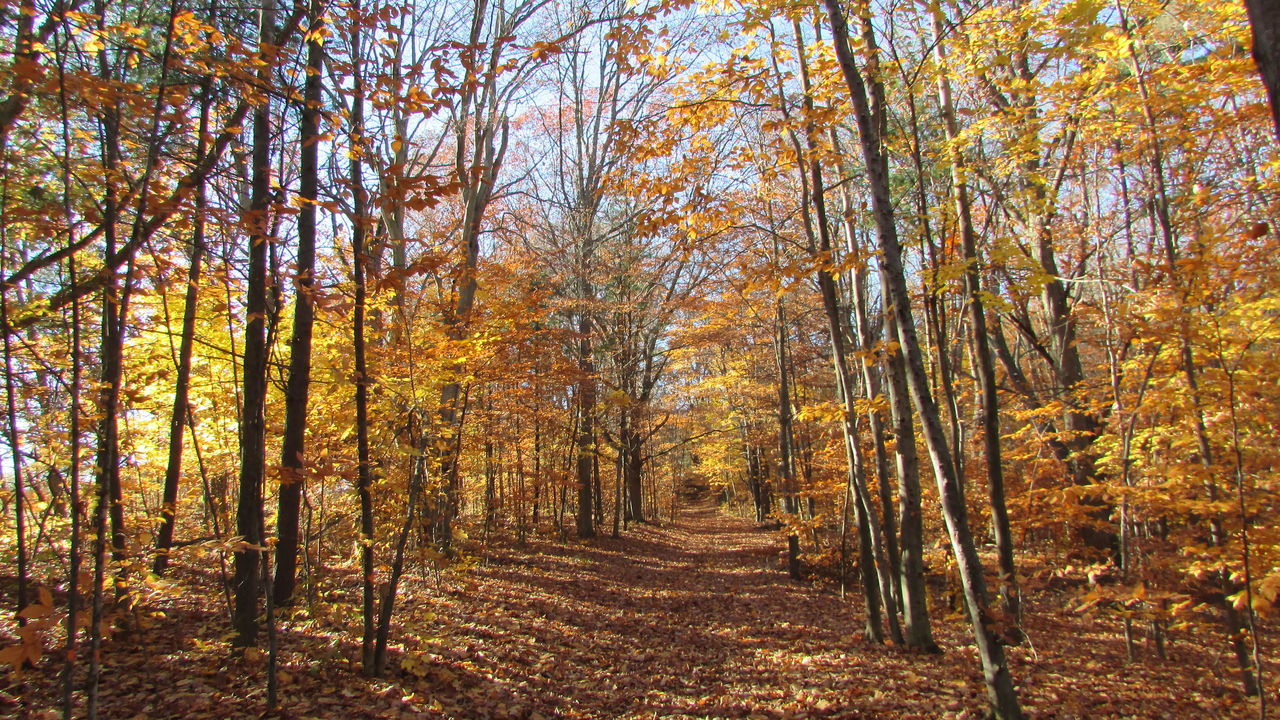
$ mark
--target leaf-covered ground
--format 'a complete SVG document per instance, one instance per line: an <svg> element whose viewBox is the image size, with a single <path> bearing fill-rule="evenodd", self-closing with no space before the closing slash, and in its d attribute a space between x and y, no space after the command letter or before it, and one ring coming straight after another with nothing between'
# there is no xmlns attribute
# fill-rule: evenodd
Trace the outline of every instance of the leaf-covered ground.
<svg viewBox="0 0 1280 720"><path fill-rule="evenodd" d="M227 624L212 576L180 575L176 586L145 601L132 630L112 638L103 652L102 718L800 718L981 718L985 695L964 620L935 611L935 634L945 654L926 655L864 642L859 603L825 585L792 583L777 566L778 535L703 506L684 511L675 524L635 528L623 538L579 543L536 542L492 551L473 566L411 581L405 589L391 671L383 681L360 677L356 597L333 591L321 602L296 610L279 624L282 711L266 711L263 657L232 655ZM1249 717L1253 709L1241 696L1221 648L1175 632L1168 659L1126 663L1116 624L1071 613L1061 596L1045 590L1030 597L1026 626L1029 643L1011 650L1012 668L1028 715L1047 718L1170 718ZM48 658L18 678L10 677L0 693L0 715L38 718L56 716L59 666Z"/></svg>

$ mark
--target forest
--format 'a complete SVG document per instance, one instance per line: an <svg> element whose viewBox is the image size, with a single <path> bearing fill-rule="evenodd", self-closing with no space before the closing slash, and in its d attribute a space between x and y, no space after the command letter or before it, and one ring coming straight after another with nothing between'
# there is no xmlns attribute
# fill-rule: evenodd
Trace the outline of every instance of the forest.
<svg viewBox="0 0 1280 720"><path fill-rule="evenodd" d="M1280 687L1271 672L1280 587L1280 6L1271 0L296 0L0 0L0 310L4 379L0 429L0 716L20 718L1076 718L1267 717Z"/></svg>

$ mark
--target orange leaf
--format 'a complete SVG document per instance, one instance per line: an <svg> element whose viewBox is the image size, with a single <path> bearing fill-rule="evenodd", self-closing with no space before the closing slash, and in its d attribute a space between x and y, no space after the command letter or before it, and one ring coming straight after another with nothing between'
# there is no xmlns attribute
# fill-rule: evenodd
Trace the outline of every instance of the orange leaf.
<svg viewBox="0 0 1280 720"><path fill-rule="evenodd" d="M19 670L26 656L26 653L23 645L13 645L0 650L0 664L10 665L14 671Z"/></svg>
<svg viewBox="0 0 1280 720"><path fill-rule="evenodd" d="M25 619L34 619L46 617L52 613L52 607L48 605L38 604L31 604L18 613L18 616Z"/></svg>

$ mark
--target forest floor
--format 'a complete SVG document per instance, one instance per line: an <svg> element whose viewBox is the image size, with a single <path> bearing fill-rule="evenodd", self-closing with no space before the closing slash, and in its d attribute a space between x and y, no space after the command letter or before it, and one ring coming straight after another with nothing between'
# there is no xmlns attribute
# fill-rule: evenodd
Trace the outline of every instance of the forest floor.
<svg viewBox="0 0 1280 720"><path fill-rule="evenodd" d="M388 678L370 681L359 674L359 607L352 593L332 591L280 621L281 711L266 711L264 657L254 652L247 659L229 651L230 632L213 574L178 573L171 585L142 602L133 631L118 634L103 647L102 718L489 718L534 720L564 718L982 718L985 698L972 638L962 617L934 612L934 631L945 653L933 656L863 641L860 603L821 583L794 583L778 566L779 535L701 504L684 510L673 524L635 527L622 538L560 543L544 540L492 549L470 565L406 583ZM1029 642L1011 650L1011 668L1028 715L1043 718L1200 718L1253 716L1222 651L1175 632L1168 659L1127 663L1117 621L1072 614L1059 596L1044 590L1029 597L1025 625ZM0 717L57 718L60 662L47 658L20 676L0 680Z"/></svg>

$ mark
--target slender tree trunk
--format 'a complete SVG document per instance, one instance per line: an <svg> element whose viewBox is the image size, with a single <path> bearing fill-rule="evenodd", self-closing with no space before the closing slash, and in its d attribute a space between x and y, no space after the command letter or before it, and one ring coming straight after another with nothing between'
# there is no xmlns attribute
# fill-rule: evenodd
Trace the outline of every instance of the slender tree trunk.
<svg viewBox="0 0 1280 720"><path fill-rule="evenodd" d="M623 409L624 414L630 419L620 429L620 445L624 458L623 470L628 500L627 504L628 522L645 522L642 479L643 465L643 444L640 442L636 419L630 409Z"/></svg>
<svg viewBox="0 0 1280 720"><path fill-rule="evenodd" d="M906 361L898 335L896 318L889 312L885 318L888 340L898 344L897 348L888 352L883 362L889 380L888 387L892 421L894 425L896 469L899 487L899 521L901 536L902 594L908 645L934 652L940 650L933 639L927 606L927 594L924 573L923 526L919 458L907 379Z"/></svg>
<svg viewBox="0 0 1280 720"><path fill-rule="evenodd" d="M954 379L955 375L950 352L951 337L945 309L944 288L940 280L942 263L948 259L945 253L940 257L929 213L930 205L927 193L927 184L919 125L917 103L913 89L909 88L905 94L908 107L912 140L910 151L915 177L914 187L921 231L924 242L920 253L922 265L927 262L929 280L923 293L926 344L933 349L934 364L931 368L935 388L940 394L939 401L946 413L950 430L951 452L956 465L956 473L963 486L965 476L964 467L963 428L957 403ZM874 56L868 59L868 75L874 77L878 71L878 61Z"/></svg>
<svg viewBox="0 0 1280 720"><path fill-rule="evenodd" d="M91 619L89 627L89 666L85 689L86 701L86 716L91 720L96 720L100 697L99 686L101 671L101 661L100 652L103 635L104 605L104 587L107 562L106 558L107 530L106 509L110 499L109 492L100 472L95 490L96 500L92 525L94 535L93 546L93 561L94 565L92 586Z"/></svg>
<svg viewBox="0 0 1280 720"><path fill-rule="evenodd" d="M899 561L890 558L891 567L898 580L900 606L902 610L904 641L907 646L934 652L940 651L933 639L928 612L924 572L919 465L909 395L906 387L905 368L900 348L880 353L882 374L888 378L890 418L894 424L896 473L898 484L898 516L897 530L892 522L885 521L886 548L891 552L897 552ZM853 205L847 184L841 184L845 207L844 228L847 251L860 261L852 274L851 296L858 336L864 351L870 351L877 344L870 320L869 301L865 270L861 266L861 251L851 214ZM873 443L877 444L877 471L882 485L881 494L886 518L893 518L889 502L887 468L879 467L887 462L884 449L885 435L879 410L870 410ZM861 366L869 399L881 395L880 377L871 364L863 362ZM892 314L886 314L884 322L889 331L887 340L897 343ZM890 543L887 536L900 531L900 543Z"/></svg>
<svg viewBox="0 0 1280 720"><path fill-rule="evenodd" d="M593 488L594 518L594 526L598 527L604 524L603 505L603 488L599 465L599 452L594 452L592 466Z"/></svg>
<svg viewBox="0 0 1280 720"><path fill-rule="evenodd" d="M235 553L234 572L236 645L244 647L256 645L258 629L257 611L259 594L263 517L262 497L265 468L265 405L267 370L266 326L267 266L271 193L270 100L265 98L253 112L253 170L249 219L252 228L248 251L249 260L243 365L243 402L240 450L240 494L237 511L237 532L245 544ZM275 21L275 0L265 0L261 11L259 32L260 54L268 54ZM268 62L259 73L259 81L266 87L272 79Z"/></svg>
<svg viewBox="0 0 1280 720"><path fill-rule="evenodd" d="M834 275L821 267L816 275L826 315L834 372L844 412L842 428L847 460L848 492L852 493L859 542L860 568L869 612L876 603L877 594L894 643L902 644L903 640L892 586L894 582L873 505L866 489L864 465L856 424L857 412L846 344L847 332L841 317L838 292ZM817 257L831 257L834 252L828 215L826 209L825 186L819 157L818 134L812 120L814 110L807 61L804 54L802 33L798 21L793 21L793 29L797 45L805 111L805 129L806 147L811 158L805 163L803 154L797 153L797 161L808 170L810 188L803 214L811 251ZM884 639L877 617L875 630L868 635L880 643Z"/></svg>
<svg viewBox="0 0 1280 720"><path fill-rule="evenodd" d="M103 411L103 447L110 458L110 467L106 470L111 500L109 511L112 525L113 560L118 564L117 576L121 581L125 573L123 562L126 557L123 496L119 471L119 432L117 415L123 371L123 347L137 249L148 235L144 228L151 192L150 182L159 157L162 142L157 138L147 145L134 218L125 256L126 271L123 286L116 297L113 280L107 283L104 304L103 386L110 384L110 403ZM156 94L152 108L148 131L149 137L157 137L166 103L165 87L169 72L175 22L181 8L178 0L169 0ZM103 217L111 217L112 226L122 218L113 172L118 169L122 158L120 142L120 107L117 103L107 111L104 127L108 173L108 203L114 208ZM107 67L104 51L100 56L100 74L105 78L115 73ZM117 600L127 598L127 592L123 582L117 581ZM115 255L115 237L108 242L108 266ZM114 322L115 328L105 327Z"/></svg>
<svg viewBox="0 0 1280 720"><path fill-rule="evenodd" d="M791 398L786 347L789 334L781 296L776 304L776 365L779 378L779 432L780 452L778 476L784 511L789 515L799 516L798 490L795 469ZM801 188L800 207L811 255L815 249L804 151L795 131L789 132ZM866 635L876 642L884 642L880 623L880 605L873 593L866 596ZM788 535L788 564L790 575L794 580L801 580L798 535L792 530ZM789 101L775 59L774 73L777 79L778 105L785 119L791 120ZM780 247L775 239L773 247L774 262L780 261ZM868 571L865 565L859 569L863 572L864 590Z"/></svg>
<svg viewBox="0 0 1280 720"><path fill-rule="evenodd" d="M119 473L118 410L123 359L122 319L126 311L127 288L131 273L127 272L123 289L117 281L117 272L109 272L103 290L101 334L99 407L98 411L96 464L100 482L107 495L107 512L110 519L112 556L117 563L124 561L123 507ZM102 136L104 169L106 176L103 201L102 224L106 258L116 256L121 211L117 179L121 156L119 137L119 106L114 102L103 110L100 122ZM107 61L107 52L99 53L99 76L105 80L114 79L114 72ZM96 7L105 13L105 7L100 1ZM104 27L100 19L100 30Z"/></svg>
<svg viewBox="0 0 1280 720"><path fill-rule="evenodd" d="M85 693L88 719L96 720L100 702L99 687L101 672L100 648L102 643L106 569L107 525L108 508L112 499L112 475L118 476L115 439L116 403L119 393L118 374L114 373L111 348L116 346L113 335L118 326L116 319L116 272L108 272L102 302L100 387L98 393L97 447L95 452L96 476L96 499L93 521L94 540L93 544L94 562L90 635L90 664ZM114 106L104 111L100 121L105 146L103 156L107 182L103 198L103 217L102 221L105 255L112 258L116 250L119 206L114 179L116 155L117 115ZM105 2L99 0L94 4L98 15L98 31L105 32ZM105 53L99 53L99 71L103 81L111 78Z"/></svg>
<svg viewBox="0 0 1280 720"><path fill-rule="evenodd" d="M532 531L536 534L539 520L540 502L542 493L543 481L541 472L542 442L539 408L535 408L533 448L534 453L533 462L533 490L531 516L531 523Z"/></svg>
<svg viewBox="0 0 1280 720"><path fill-rule="evenodd" d="M360 551L362 582L362 665L364 673L370 677L376 674L376 636L374 558L375 529L371 491L373 479L369 443L368 388L370 382L366 354L366 289L367 255L366 236L368 220L366 191L364 186L362 161L365 93L361 45L362 5L358 0L351 6L350 50L353 59L352 78L352 100L349 129L350 176L353 195L352 244L355 295L353 329L353 340L357 451L357 490L359 499Z"/></svg>
<svg viewBox="0 0 1280 720"><path fill-rule="evenodd" d="M79 631L82 554L81 540L83 511L80 483L81 439L81 411L80 400L83 378L81 363L81 311L79 298L71 301L70 396L69 446L70 454L69 486L71 522L68 555L66 635L62 676L62 720L72 720L75 708L74 679ZM71 125L68 114L68 101L65 77L68 33L61 33L57 36L58 54L59 103L63 152L61 167L63 186L63 212L66 217L72 217ZM68 277L74 286L77 277L75 257L73 253L67 261ZM68 227L68 244L75 243L75 228ZM4 151L4 141L0 139L0 154Z"/></svg>
<svg viewBox="0 0 1280 720"><path fill-rule="evenodd" d="M1005 495L1000 439L999 403L993 357L989 342L975 231L972 218L965 160L957 145L959 133L946 66L947 62L941 18L935 18L935 52L943 68L938 81L938 94L944 120L944 129L951 149L950 158L955 207L965 263L964 284L969 308L974 351L974 362L980 392L984 454L987 466L990 505L1000 573L1000 592L1008 618L1006 623L1017 624L1020 611L1020 597L1016 575L1012 537ZM1012 625L1005 634L1007 639L1016 639L1021 633Z"/></svg>
<svg viewBox="0 0 1280 720"><path fill-rule="evenodd" d="M1238 397L1236 375L1239 365L1234 369L1227 371L1229 416L1231 421L1231 444L1237 516L1241 523L1240 534L1245 606L1247 626L1241 622L1240 645L1244 645L1244 636L1247 629L1251 647L1252 673L1247 662L1239 662L1242 673L1249 672L1251 681L1244 683L1247 691L1251 685L1257 694L1259 718L1266 718L1268 707L1254 599L1254 573L1251 560L1252 550L1250 531L1252 522L1246 506L1244 462L1240 440L1241 436L1238 412ZM1230 367L1222 353L1223 344L1220 340L1217 346L1220 367Z"/></svg>
<svg viewBox="0 0 1280 720"><path fill-rule="evenodd" d="M81 530L83 511L80 489L81 422L79 397L82 385L80 321L81 317L79 299L72 301L71 314L71 368L70 467L71 529L69 548L68 590L65 656L63 675L63 720L71 720L74 712L74 671L79 630L78 615L80 610ZM76 262L73 255L68 261L69 276L74 283ZM70 190L69 171L65 177L64 193ZM68 140L65 134L67 130L64 101L64 141ZM65 200L69 205L69 194L64 194Z"/></svg>
<svg viewBox="0 0 1280 720"><path fill-rule="evenodd" d="M190 379L200 282L205 249L205 224L206 192L205 183L202 179L196 192L192 237L180 342L174 400L170 421L168 459L163 488L162 521L157 537L153 572L161 575L167 567L175 528L179 487L182 474L183 441L190 412L189 403ZM208 149L206 140L211 102L212 84L208 79L202 82L197 150L197 158L203 158Z"/></svg>
<svg viewBox="0 0 1280 720"><path fill-rule="evenodd" d="M464 337L474 305L477 288L476 275L484 217L507 146L508 119L497 111L494 83L500 72L496 66L501 58L496 48L492 51L487 69L476 54L483 52L482 34L488 22L488 0L476 0L471 19L467 61L475 66L469 73L469 88L459 100L459 118L456 122L455 138L456 142L455 169L457 180L461 183L464 208L461 233L465 251L456 304L446 321L452 338L459 341ZM440 412L441 428L458 433L453 442L445 442L438 460L439 468L438 477L445 480L443 505L436 520L436 539L447 551L451 551L453 521L459 510L461 488L458 483L458 465L461 448L461 425L458 420L461 383L455 379L445 384L441 391ZM488 99L489 105L481 106L482 99Z"/></svg>
<svg viewBox="0 0 1280 720"><path fill-rule="evenodd" d="M855 519L859 542L860 568L869 611L877 596L887 618L890 635L895 643L903 642L892 585L894 581L887 558L885 545L869 494L866 490L864 464L856 426L857 411L848 364L844 325L841 321L835 279L828 271L818 270L818 282L826 316L834 370L845 419L842 425L848 473L848 492L852 494ZM814 160L810 165L813 204L819 242L818 251L824 256L832 252L825 207L823 183L819 165ZM877 620L875 632L869 635L879 642L884 640Z"/></svg>
<svg viewBox="0 0 1280 720"><path fill-rule="evenodd" d="M491 435L486 435L483 445L485 487L484 506L484 544L487 545L497 517L497 488L496 484L498 471L495 460L495 450ZM489 406L486 410L491 411L492 407L490 396L486 392L486 402ZM492 423L492 414L487 417Z"/></svg>
<svg viewBox="0 0 1280 720"><path fill-rule="evenodd" d="M391 624L399 582L403 576L405 552L416 515L415 507L418 497L419 482L411 486L403 523L400 529L390 573L380 607L376 632L372 677L382 677L385 673L388 660L388 647ZM421 458L413 458L411 474L425 473L425 460Z"/></svg>
<svg viewBox="0 0 1280 720"><path fill-rule="evenodd" d="M787 342L789 333L783 305L779 298L775 313L776 322L775 353L778 381L779 464L778 469L779 485L783 494L784 511L793 516L798 514L797 488L794 470L792 413L791 396L789 385ZM799 539L797 531L789 530L787 537L788 572L792 579L798 581L802 579L802 571L799 558ZM878 630L879 620L877 615L874 627ZM868 608L868 618L872 617L872 610Z"/></svg>
<svg viewBox="0 0 1280 720"><path fill-rule="evenodd" d="M624 473L623 466L625 461L623 455L620 451L615 458L615 482L614 503L613 526L611 536L616 539L620 537L623 513L624 515L623 500Z"/></svg>
<svg viewBox="0 0 1280 720"><path fill-rule="evenodd" d="M325 8L322 0L311 0L307 53L307 65L299 134L300 152L300 209L298 219L298 244L294 284L295 302L289 373L285 402L285 422L281 462L281 483L278 500L276 566L274 589L276 604L287 605L295 593L299 538L298 534L300 502L305 482L304 458L314 316L313 299L319 166L320 114L322 99L322 67L324 52L321 35Z"/></svg>
<svg viewBox="0 0 1280 720"><path fill-rule="evenodd" d="M824 0L832 28L837 58L850 93L872 197L872 206L878 234L886 296L898 323L898 332L907 361L908 383L930 453L946 523L969 609L971 622L984 673L992 714L1002 720L1021 718L1021 712L1002 647L992 631L987 606L987 594L981 566L967 521L967 511L938 411L930 391L914 323L895 224L887 157L881 144L880 119L873 115L868 89L856 64L849 42L848 28L839 0ZM877 83L873 88L876 108L883 108L883 89Z"/></svg>
<svg viewBox="0 0 1280 720"><path fill-rule="evenodd" d="M582 375L579 385L579 390L576 474L578 503L576 521L577 533L580 538L590 538L595 536L592 513L593 477L595 447L595 432L594 425L596 393L591 337L592 324L589 311L584 307L579 322L579 369Z"/></svg>

